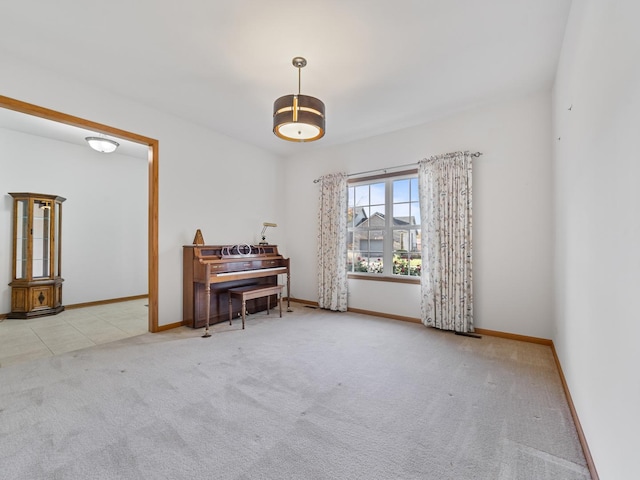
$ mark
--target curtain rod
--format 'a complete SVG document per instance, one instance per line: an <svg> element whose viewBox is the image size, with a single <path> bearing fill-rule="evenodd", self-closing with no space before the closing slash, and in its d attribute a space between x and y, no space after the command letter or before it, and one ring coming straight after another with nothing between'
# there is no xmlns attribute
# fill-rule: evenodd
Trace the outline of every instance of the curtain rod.
<svg viewBox="0 0 640 480"><path fill-rule="evenodd" d="M369 173L380 172L387 173L387 170L391 170L396 169L408 167L417 165L417 162L412 163L384 168L375 169L367 171L352 173L347 175L347 177L356 176L365 174ZM477 152L469 154L471 157L475 157L477 158L481 156L483 152ZM313 183L318 183L321 181L321 177L313 180Z"/></svg>

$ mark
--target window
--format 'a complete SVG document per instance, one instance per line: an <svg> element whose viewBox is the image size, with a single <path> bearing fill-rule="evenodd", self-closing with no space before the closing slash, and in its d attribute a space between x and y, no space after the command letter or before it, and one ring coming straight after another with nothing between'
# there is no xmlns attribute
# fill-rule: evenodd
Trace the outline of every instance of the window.
<svg viewBox="0 0 640 480"><path fill-rule="evenodd" d="M422 266L420 228L420 214L417 173L401 174L382 178L378 177L351 182L348 187L348 210L347 214L348 236L348 254L347 267L349 273L375 277L407 278L420 276Z"/></svg>

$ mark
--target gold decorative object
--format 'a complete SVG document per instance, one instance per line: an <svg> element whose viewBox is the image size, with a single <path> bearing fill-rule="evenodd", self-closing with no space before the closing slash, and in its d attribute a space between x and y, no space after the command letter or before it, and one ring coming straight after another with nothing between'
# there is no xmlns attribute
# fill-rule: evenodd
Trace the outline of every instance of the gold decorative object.
<svg viewBox="0 0 640 480"><path fill-rule="evenodd" d="M205 245L204 239L202 233L200 229L197 229L194 239L192 243L195 245Z"/></svg>

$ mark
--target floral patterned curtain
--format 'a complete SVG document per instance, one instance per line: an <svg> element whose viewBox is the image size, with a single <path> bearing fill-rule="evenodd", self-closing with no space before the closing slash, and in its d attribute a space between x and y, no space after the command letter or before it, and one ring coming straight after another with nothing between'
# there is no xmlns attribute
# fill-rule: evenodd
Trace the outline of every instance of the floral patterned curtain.
<svg viewBox="0 0 640 480"><path fill-rule="evenodd" d="M472 155L468 152L456 152L421 160L418 165L419 190L421 211L421 229L423 266L421 276L421 317L423 324L441 329L466 332L473 332L472 245Z"/></svg>
<svg viewBox="0 0 640 480"><path fill-rule="evenodd" d="M347 233L347 175L343 173L324 175L320 180L320 192L318 222L319 227L318 236L318 303L321 308L337 311L347 311L347 273L346 269L347 251L346 237Z"/></svg>

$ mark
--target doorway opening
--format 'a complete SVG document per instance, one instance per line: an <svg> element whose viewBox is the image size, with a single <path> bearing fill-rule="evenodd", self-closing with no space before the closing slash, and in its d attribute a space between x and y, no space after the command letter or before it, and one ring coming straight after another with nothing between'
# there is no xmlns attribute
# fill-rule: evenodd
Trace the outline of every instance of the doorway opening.
<svg viewBox="0 0 640 480"><path fill-rule="evenodd" d="M92 130L96 132L148 146L148 315L148 331L154 333L161 330L158 326L158 155L159 141L154 139L116 128L35 105L0 95L0 107L76 127Z"/></svg>

